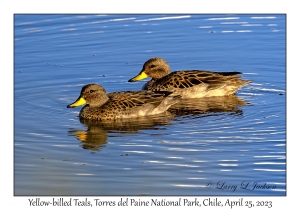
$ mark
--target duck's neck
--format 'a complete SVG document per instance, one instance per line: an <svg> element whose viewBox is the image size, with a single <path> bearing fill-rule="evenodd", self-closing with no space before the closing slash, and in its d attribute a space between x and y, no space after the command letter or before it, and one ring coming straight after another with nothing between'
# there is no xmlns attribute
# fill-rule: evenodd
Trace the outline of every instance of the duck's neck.
<svg viewBox="0 0 300 210"><path fill-rule="evenodd" d="M150 76L154 79L152 80L155 80L159 79L171 73L171 70L169 66L164 66L162 67L161 67L154 72L156 73Z"/></svg>
<svg viewBox="0 0 300 210"><path fill-rule="evenodd" d="M152 87L156 80L155 79L151 79L151 80L144 84L144 87L143 85L142 90L152 90Z"/></svg>
<svg viewBox="0 0 300 210"><path fill-rule="evenodd" d="M98 98L98 100L96 100L92 103L91 103L88 105L92 108L100 107L106 103L109 99L110 98L106 95L101 95L101 98Z"/></svg>

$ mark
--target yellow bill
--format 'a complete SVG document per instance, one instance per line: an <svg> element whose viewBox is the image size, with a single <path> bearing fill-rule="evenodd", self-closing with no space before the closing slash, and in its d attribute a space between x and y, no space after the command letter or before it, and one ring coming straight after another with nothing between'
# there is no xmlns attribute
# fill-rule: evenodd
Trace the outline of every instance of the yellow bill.
<svg viewBox="0 0 300 210"><path fill-rule="evenodd" d="M79 98L73 103L67 106L67 108L72 108L86 104L86 100L83 98L81 97Z"/></svg>
<svg viewBox="0 0 300 210"><path fill-rule="evenodd" d="M140 74L136 76L129 80L128 81L128 82L132 82L144 79L148 77L148 75L146 73L142 72Z"/></svg>

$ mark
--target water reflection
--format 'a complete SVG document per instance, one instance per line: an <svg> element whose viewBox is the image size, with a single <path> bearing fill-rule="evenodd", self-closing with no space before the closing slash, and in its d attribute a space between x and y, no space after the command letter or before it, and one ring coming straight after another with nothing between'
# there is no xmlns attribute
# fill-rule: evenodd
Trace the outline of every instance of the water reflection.
<svg viewBox="0 0 300 210"><path fill-rule="evenodd" d="M240 113L243 111L239 108L240 106L251 105L235 95L230 95L232 96L217 97L213 97L201 98L201 100L197 99L183 99L178 103L172 106L169 110L172 113L180 116L193 114L191 115L196 115L207 114L203 116L206 116L210 113L218 113L229 112L236 113Z"/></svg>
<svg viewBox="0 0 300 210"><path fill-rule="evenodd" d="M78 130L70 129L69 134L74 136L82 142L82 147L85 149L95 150L99 150L107 144L108 133L117 133L138 134L140 130L151 129L159 129L158 125L159 126L165 126L169 125L171 121L175 116L169 112L165 112L165 113L153 116L144 117L132 119L121 119L113 121L97 121L85 119L80 119L80 122L85 125L88 129L86 131L82 130Z"/></svg>
<svg viewBox="0 0 300 210"><path fill-rule="evenodd" d="M174 105L165 113L153 116L129 119L121 119L113 121L97 121L85 119L80 119L80 122L87 127L87 130L79 130L69 129L69 135L74 136L82 142L82 148L97 151L106 146L109 133L135 134L139 134L141 130L150 129L154 130L163 129L164 126L169 126L174 119L178 116L192 115L196 117L207 117L211 115L218 115L230 112L234 114L241 114L242 110L238 107L248 105L248 103L234 95L233 96L204 98L200 100L198 99L182 99L179 103Z"/></svg>
<svg viewBox="0 0 300 210"><path fill-rule="evenodd" d="M82 130L70 130L69 133L71 135L76 136L76 138L82 142L82 148L84 149L88 149L96 151L105 146L107 142L107 131L106 131L102 128L98 126L88 126L88 128L86 131Z"/></svg>

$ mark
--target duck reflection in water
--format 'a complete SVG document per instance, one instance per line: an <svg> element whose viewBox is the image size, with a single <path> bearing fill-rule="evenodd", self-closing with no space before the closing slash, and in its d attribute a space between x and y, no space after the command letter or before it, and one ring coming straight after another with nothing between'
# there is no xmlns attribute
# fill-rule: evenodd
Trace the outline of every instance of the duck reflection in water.
<svg viewBox="0 0 300 210"><path fill-rule="evenodd" d="M242 106L250 105L250 103L248 103L242 99L235 95L228 95L230 96L211 97L207 97L199 99L182 99L176 104L170 107L168 111L173 114L180 116L188 115L192 115L196 117L203 117L213 115L220 115L225 113L236 114L240 115L243 111L239 108Z"/></svg>
<svg viewBox="0 0 300 210"><path fill-rule="evenodd" d="M131 134L138 134L142 130L151 129L153 130L164 129L163 126L168 126L174 117L174 115L169 112L164 112L164 113L156 115L145 117L136 118L130 119L120 119L112 121L102 121L92 120L80 118L80 122L86 126L88 130L81 130L69 129L69 135L76 136L76 138L82 142L82 146L84 149L88 149L96 151L106 146L108 137L112 138L124 133Z"/></svg>
<svg viewBox="0 0 300 210"><path fill-rule="evenodd" d="M165 129L173 123L175 119L181 121L183 116L184 119L189 117L196 118L208 117L214 115L223 115L227 114L234 115L242 115L243 113L240 107L250 104L235 95L220 97L209 97L200 99L182 99L176 104L170 107L167 112L158 115L129 119L122 119L111 121L99 121L80 118L80 122L86 126L88 130L78 130L70 129L69 134L75 137L82 142L82 148L97 151L102 149L106 146L108 138L113 138L120 135L127 134L138 134L143 130L154 130Z"/></svg>

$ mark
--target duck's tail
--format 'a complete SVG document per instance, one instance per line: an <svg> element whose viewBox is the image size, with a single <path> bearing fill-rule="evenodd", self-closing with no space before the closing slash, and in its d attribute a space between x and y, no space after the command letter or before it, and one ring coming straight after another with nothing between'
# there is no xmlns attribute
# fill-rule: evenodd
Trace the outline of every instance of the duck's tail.
<svg viewBox="0 0 300 210"><path fill-rule="evenodd" d="M215 72L217 73L224 76L230 76L240 74L242 74L242 72L232 71L234 72Z"/></svg>
<svg viewBox="0 0 300 210"><path fill-rule="evenodd" d="M162 102L155 108L157 112L163 112L169 109L169 107L179 102L179 101L181 97L181 95L171 95L167 96L164 100L163 98Z"/></svg>

